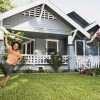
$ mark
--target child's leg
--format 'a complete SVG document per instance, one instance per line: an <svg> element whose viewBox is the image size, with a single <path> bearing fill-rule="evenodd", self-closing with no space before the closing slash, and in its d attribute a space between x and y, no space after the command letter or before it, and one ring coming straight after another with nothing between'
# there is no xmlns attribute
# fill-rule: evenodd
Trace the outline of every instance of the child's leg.
<svg viewBox="0 0 100 100"><path fill-rule="evenodd" d="M5 86L6 86L8 81L9 81L10 77L10 75L8 73L5 77L3 84Z"/></svg>
<svg viewBox="0 0 100 100"><path fill-rule="evenodd" d="M13 71L14 67L12 66L7 66L6 71L6 73L4 81L2 87L5 87L7 84Z"/></svg>

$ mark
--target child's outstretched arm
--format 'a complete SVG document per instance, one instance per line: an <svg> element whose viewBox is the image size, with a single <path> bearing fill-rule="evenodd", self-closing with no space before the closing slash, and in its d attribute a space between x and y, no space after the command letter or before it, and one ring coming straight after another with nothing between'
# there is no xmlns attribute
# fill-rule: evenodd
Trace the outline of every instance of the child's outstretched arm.
<svg viewBox="0 0 100 100"><path fill-rule="evenodd" d="M8 49L10 46L8 43L8 38L6 34L5 37L5 44Z"/></svg>

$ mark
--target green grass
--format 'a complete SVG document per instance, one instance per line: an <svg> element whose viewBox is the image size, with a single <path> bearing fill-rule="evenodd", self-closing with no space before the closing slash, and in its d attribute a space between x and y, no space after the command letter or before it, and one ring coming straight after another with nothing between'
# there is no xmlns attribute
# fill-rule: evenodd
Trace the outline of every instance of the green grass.
<svg viewBox="0 0 100 100"><path fill-rule="evenodd" d="M11 78L10 83L7 87L3 88L0 88L0 100L100 100L100 76L96 77L84 75L80 75L64 74L28 74L20 75L16 74L18 75L13 75ZM1 75L0 77L0 81L1 81L3 77Z"/></svg>

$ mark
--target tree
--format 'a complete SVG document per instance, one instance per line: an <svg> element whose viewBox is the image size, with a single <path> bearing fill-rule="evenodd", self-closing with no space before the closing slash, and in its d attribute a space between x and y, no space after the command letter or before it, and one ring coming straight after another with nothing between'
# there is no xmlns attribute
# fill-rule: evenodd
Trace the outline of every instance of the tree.
<svg viewBox="0 0 100 100"><path fill-rule="evenodd" d="M11 2L13 1L9 0L0 0L0 13L6 12L7 11L11 9L16 7L16 5ZM13 40L13 38L9 38L9 41L10 43L16 41L22 42L22 39L21 39L17 37L16 36ZM9 30L10 32L18 35L23 36L24 34L24 32L18 32L11 30ZM12 36L11 35L11 37L12 37Z"/></svg>
<svg viewBox="0 0 100 100"><path fill-rule="evenodd" d="M11 9L17 7L13 4L12 4L11 0L0 0L0 13L6 12L7 11Z"/></svg>

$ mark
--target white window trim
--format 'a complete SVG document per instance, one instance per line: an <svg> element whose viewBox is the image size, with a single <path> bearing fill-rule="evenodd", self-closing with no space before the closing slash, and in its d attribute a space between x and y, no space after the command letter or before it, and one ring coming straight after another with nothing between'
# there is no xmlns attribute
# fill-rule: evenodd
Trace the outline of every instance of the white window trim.
<svg viewBox="0 0 100 100"><path fill-rule="evenodd" d="M55 42L57 42L57 52L59 52L59 40L53 39L45 39L46 41L46 50L48 47L48 41ZM46 51L46 55L49 55L47 53Z"/></svg>
<svg viewBox="0 0 100 100"><path fill-rule="evenodd" d="M35 42L35 39L33 39L28 41L27 41L21 44L24 44L22 45L29 43L33 41Z"/></svg>

